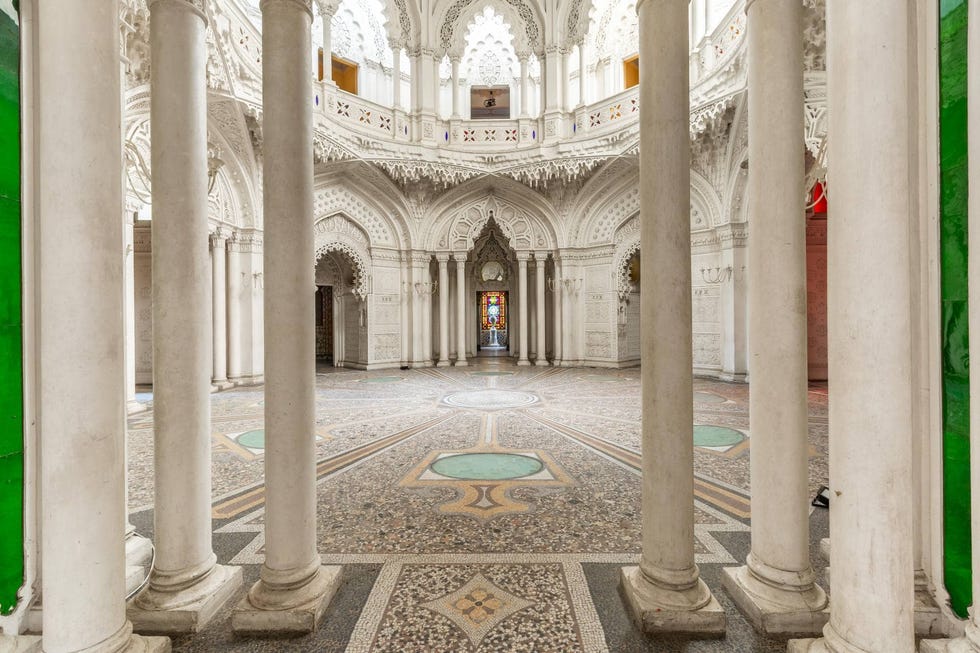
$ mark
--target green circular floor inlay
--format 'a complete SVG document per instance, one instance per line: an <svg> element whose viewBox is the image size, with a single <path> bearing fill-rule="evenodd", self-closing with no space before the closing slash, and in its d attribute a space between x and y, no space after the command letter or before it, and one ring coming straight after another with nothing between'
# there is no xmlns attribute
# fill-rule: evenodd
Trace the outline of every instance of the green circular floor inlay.
<svg viewBox="0 0 980 653"><path fill-rule="evenodd" d="M704 403L708 404L717 403L723 403L728 400L726 398L714 393L708 392L694 392L694 399L696 403Z"/></svg>
<svg viewBox="0 0 980 653"><path fill-rule="evenodd" d="M366 378L361 380L362 383L394 383L402 381L402 377L392 376L386 376L384 377L378 377Z"/></svg>
<svg viewBox="0 0 980 653"><path fill-rule="evenodd" d="M538 473L543 469L543 463L539 460L525 455L498 453L471 453L448 456L440 459L431 464L431 469L440 475L462 480L504 480L521 478Z"/></svg>
<svg viewBox="0 0 980 653"><path fill-rule="evenodd" d="M727 427L700 425L694 425L694 443L696 446L709 447L716 447L733 446L743 441L745 437L741 432Z"/></svg>
<svg viewBox="0 0 980 653"><path fill-rule="evenodd" d="M246 447L258 449L264 449L264 429L259 429L246 432L238 436L237 443Z"/></svg>

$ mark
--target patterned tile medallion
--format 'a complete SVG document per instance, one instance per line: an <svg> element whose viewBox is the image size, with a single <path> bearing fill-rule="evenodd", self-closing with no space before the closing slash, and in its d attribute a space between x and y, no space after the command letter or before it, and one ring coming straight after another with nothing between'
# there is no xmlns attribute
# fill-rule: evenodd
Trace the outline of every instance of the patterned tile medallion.
<svg viewBox="0 0 980 653"><path fill-rule="evenodd" d="M379 577L348 647L348 653L397 653L441 651L484 653L506 651L515 653L552 651L587 653L606 650L600 625L591 604L583 600L584 580L580 565L570 565L573 573L567 573L566 564L552 562L533 564L388 564Z"/></svg>

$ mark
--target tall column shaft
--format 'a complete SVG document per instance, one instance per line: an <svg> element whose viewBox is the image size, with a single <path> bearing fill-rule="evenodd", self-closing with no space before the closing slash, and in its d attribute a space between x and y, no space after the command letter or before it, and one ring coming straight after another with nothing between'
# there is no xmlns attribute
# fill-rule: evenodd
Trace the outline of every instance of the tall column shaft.
<svg viewBox="0 0 980 653"><path fill-rule="evenodd" d="M171 632L194 631L207 623L241 583L240 571L217 566L211 538L211 447L210 388L213 369L210 270L208 251L207 197L206 16L199 6L185 0L154 0L149 3L151 50L155 64L151 84L151 163L153 187L152 277L155 499L154 512L155 560L147 589L137 599L129 615L137 628Z"/></svg>
<svg viewBox="0 0 980 653"><path fill-rule="evenodd" d="M226 308L226 239L220 236L215 236L212 240L212 296L213 372L212 377L214 382L223 383L227 381L227 354L226 341L227 337Z"/></svg>
<svg viewBox="0 0 980 653"><path fill-rule="evenodd" d="M564 320L563 309L562 269L560 260L556 257L554 260L553 297L553 330L554 328L553 345L554 349L553 356L553 363L556 367L561 363L563 356L562 337L563 339L563 329L562 325Z"/></svg>
<svg viewBox="0 0 980 653"><path fill-rule="evenodd" d="M909 4L882 0L829 0L828 5L828 38L829 160L834 162L828 181L831 219L828 224L828 296L829 376L833 380L830 403L830 529L833 558L830 581L833 592L830 621L816 649L842 653L883 651L909 653L914 650L913 603L912 485L911 343L910 226L912 211L909 191L911 151L910 134ZM880 556L881 543L888 542L889 555Z"/></svg>
<svg viewBox="0 0 980 653"><path fill-rule="evenodd" d="M125 615L124 501L125 399L120 383L125 377L122 230L122 163L118 11L116 2L95 2L35 3L38 47L33 52L37 85L36 134L38 187L36 223L38 312L38 404L41 408L40 505L44 651L51 653L115 653L125 649L135 639ZM151 650L158 651L167 640L153 640Z"/></svg>
<svg viewBox="0 0 980 653"><path fill-rule="evenodd" d="M536 355L535 366L548 366L546 347L545 274L546 253L540 252L535 254L536 269L535 273L536 291Z"/></svg>
<svg viewBox="0 0 980 653"><path fill-rule="evenodd" d="M438 286L439 302L439 345L440 349L439 354L438 366L442 367L450 365L449 354L449 295L448 254L438 254L437 258L439 274Z"/></svg>
<svg viewBox="0 0 980 653"><path fill-rule="evenodd" d="M452 97L452 118L460 118L459 68L460 61L459 57L451 57L451 63L452 69L450 82Z"/></svg>
<svg viewBox="0 0 980 653"><path fill-rule="evenodd" d="M264 231L265 465L266 495L265 520L265 557L259 579L231 619L235 631L313 631L339 581L339 568L322 567L317 550L316 518L315 379L315 304L313 209L313 125L309 51L312 10L310 0L263 0L261 4L263 28Z"/></svg>
<svg viewBox="0 0 980 653"><path fill-rule="evenodd" d="M802 4L791 0L750 0L748 7L748 63L749 147L748 210L753 222L753 239L749 249L748 311L752 384L750 408L753 455L751 459L752 499L752 546L745 567L725 570L725 587L758 630L771 633L818 632L825 622L826 595L816 584L809 556L807 365L806 247L804 205L804 160L799 145L799 134L804 130Z"/></svg>
<svg viewBox="0 0 980 653"><path fill-rule="evenodd" d="M466 311L467 299L465 270L466 258L465 254L454 254L456 264L457 278L457 314L456 318L457 332L457 353L456 366L463 366L467 365L466 357L467 349L467 339L468 327L466 321Z"/></svg>
<svg viewBox="0 0 980 653"><path fill-rule="evenodd" d="M333 14L329 13L323 12L321 17L322 19L323 60L323 77L325 81L332 82L332 22Z"/></svg>
<svg viewBox="0 0 980 653"><path fill-rule="evenodd" d="M518 252L518 267L519 323L518 327L519 337L519 359L517 364L521 366L531 365L528 356L529 336L528 285L528 254L524 252Z"/></svg>
<svg viewBox="0 0 980 653"><path fill-rule="evenodd" d="M529 56L525 55L520 58L520 73L521 77L520 84L520 117L524 118L529 117L530 103L529 78Z"/></svg>
<svg viewBox="0 0 980 653"><path fill-rule="evenodd" d="M240 246L234 238L229 244L226 260L227 276L226 282L227 334L227 375L230 380L239 379L242 375L242 268L241 261L243 253L239 251Z"/></svg>
<svg viewBox="0 0 980 653"><path fill-rule="evenodd" d="M584 38L579 44L579 105L585 105L587 102L587 66L588 64L586 54L586 41Z"/></svg>
<svg viewBox="0 0 980 653"><path fill-rule="evenodd" d="M392 43L391 46L393 59L392 80L392 104L394 109L401 109L401 45L398 43Z"/></svg>
<svg viewBox="0 0 980 653"><path fill-rule="evenodd" d="M725 629L725 615L700 577L694 554L693 465L693 377L690 220L690 168L687 6L686 0L640 0L638 6L641 68L640 75L640 178L648 181L640 185L642 267L641 310L643 328L641 341L642 429L642 553L640 566L623 569L624 589L635 619L646 631L677 630L718 634Z"/></svg>

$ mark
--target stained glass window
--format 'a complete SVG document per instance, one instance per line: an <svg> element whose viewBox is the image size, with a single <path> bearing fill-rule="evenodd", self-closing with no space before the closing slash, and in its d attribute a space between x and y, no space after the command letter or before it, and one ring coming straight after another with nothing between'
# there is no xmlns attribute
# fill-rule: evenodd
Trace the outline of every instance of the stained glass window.
<svg viewBox="0 0 980 653"><path fill-rule="evenodd" d="M506 292L498 291L488 291L482 293L481 306L481 325L484 330L488 330L495 327L499 330L506 328L507 324Z"/></svg>

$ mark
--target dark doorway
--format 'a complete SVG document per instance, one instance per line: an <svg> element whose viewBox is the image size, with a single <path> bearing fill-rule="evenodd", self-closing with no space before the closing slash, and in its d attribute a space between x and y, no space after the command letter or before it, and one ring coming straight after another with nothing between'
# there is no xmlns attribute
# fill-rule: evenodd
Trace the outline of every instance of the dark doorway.
<svg viewBox="0 0 980 653"><path fill-rule="evenodd" d="M317 360L330 364L334 364L333 303L333 286L318 286L316 292L315 308L316 340L316 354Z"/></svg>

